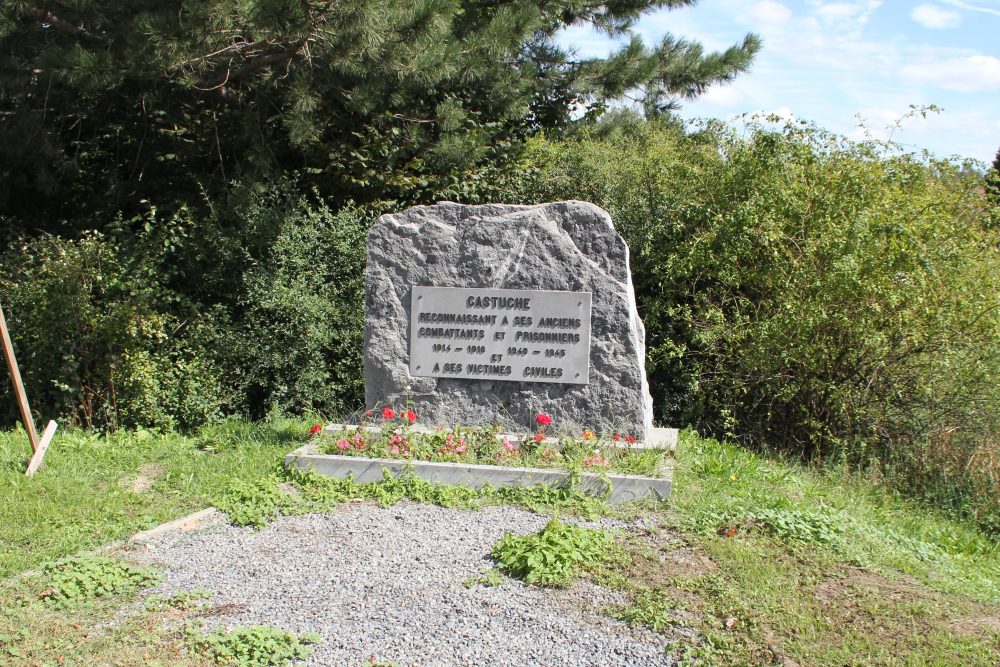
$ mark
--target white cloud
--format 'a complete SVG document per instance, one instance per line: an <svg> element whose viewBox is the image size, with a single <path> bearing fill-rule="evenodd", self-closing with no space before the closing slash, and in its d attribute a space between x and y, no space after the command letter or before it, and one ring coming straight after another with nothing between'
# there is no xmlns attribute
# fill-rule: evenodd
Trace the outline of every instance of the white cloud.
<svg viewBox="0 0 1000 667"><path fill-rule="evenodd" d="M947 10L933 4L921 4L913 9L910 16L913 20L927 28L936 29L955 28L959 26L961 22L961 16L956 12Z"/></svg>
<svg viewBox="0 0 1000 667"><path fill-rule="evenodd" d="M754 23L762 23L766 25L781 25L786 23L792 19L793 15L792 11L785 5L774 0L761 0L753 5L749 10L749 16Z"/></svg>
<svg viewBox="0 0 1000 667"><path fill-rule="evenodd" d="M995 1L985 0L994 6L983 6L980 4L972 4L963 0L940 0L944 3L967 10L981 12L991 14L996 16L1000 16L1000 8L994 5L998 5Z"/></svg>
<svg viewBox="0 0 1000 667"><path fill-rule="evenodd" d="M841 28L860 29L867 23L871 15L883 4L882 0L861 0L834 2L822 2L818 0L813 0L809 3L815 7L815 13L823 23Z"/></svg>
<svg viewBox="0 0 1000 667"><path fill-rule="evenodd" d="M913 81L936 85L942 88L962 92L976 92L996 89L1000 91L1000 59L992 56L974 55L975 56L948 58L942 60L908 64L900 70L904 77Z"/></svg>
<svg viewBox="0 0 1000 667"><path fill-rule="evenodd" d="M699 99L716 106L725 107L730 107L740 103L743 99L743 95L737 90L729 85L716 85L709 88Z"/></svg>

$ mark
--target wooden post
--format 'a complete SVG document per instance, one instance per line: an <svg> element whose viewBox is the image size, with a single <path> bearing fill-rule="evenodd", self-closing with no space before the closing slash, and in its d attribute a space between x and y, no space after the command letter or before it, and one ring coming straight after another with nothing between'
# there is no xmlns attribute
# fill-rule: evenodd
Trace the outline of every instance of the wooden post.
<svg viewBox="0 0 1000 667"><path fill-rule="evenodd" d="M45 454L57 428L56 422L50 420L45 429L40 440L39 447L34 453L30 461L27 469L25 475L29 477L33 476L42 464Z"/></svg>
<svg viewBox="0 0 1000 667"><path fill-rule="evenodd" d="M14 389L23 424L28 434L34 455L39 451L40 444L25 392L22 380L15 357L12 343L5 318L3 313L2 306L0 306L0 331L7 365Z"/></svg>

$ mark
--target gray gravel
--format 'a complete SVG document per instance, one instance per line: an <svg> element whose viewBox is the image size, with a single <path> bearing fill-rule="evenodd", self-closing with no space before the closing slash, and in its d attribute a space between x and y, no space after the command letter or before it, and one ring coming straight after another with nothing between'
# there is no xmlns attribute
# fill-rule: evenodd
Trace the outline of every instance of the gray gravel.
<svg viewBox="0 0 1000 667"><path fill-rule="evenodd" d="M361 667L370 658L391 661L402 667L471 665L578 666L672 665L663 636L608 619L598 613L601 608L626 601L621 594L582 581L565 590L539 589L505 577L502 586L465 588L463 582L490 569L489 549L507 531L523 534L539 530L548 518L512 507L490 507L478 511L458 510L406 502L384 509L368 502L343 505L332 513L282 518L259 532L227 525L220 518L199 532L156 539L131 557L160 566L166 573L164 584L150 592L163 595L196 589L212 590L217 614L206 617L209 626L271 625L297 633L317 632L323 637L308 664ZM626 524L603 518L596 526L627 529Z"/></svg>

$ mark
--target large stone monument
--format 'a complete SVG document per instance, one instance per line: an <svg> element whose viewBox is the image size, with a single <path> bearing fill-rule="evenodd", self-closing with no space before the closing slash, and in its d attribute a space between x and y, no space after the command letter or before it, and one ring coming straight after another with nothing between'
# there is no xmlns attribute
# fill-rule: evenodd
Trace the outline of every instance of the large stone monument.
<svg viewBox="0 0 1000 667"><path fill-rule="evenodd" d="M629 265L629 250L605 211L589 203L572 201L529 206L499 205L470 206L447 202L383 216L369 232L366 284L365 377L367 407L411 405L423 423L452 425L503 422L508 428L533 430L538 413L552 414L557 426L586 427L599 432L630 434L645 440L652 427L652 403L645 374L644 326L637 313Z"/></svg>

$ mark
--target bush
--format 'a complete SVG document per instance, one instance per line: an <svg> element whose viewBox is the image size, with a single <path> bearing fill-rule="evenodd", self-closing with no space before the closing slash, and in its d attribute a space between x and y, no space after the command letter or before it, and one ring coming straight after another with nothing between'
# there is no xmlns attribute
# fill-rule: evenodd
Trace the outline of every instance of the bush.
<svg viewBox="0 0 1000 667"><path fill-rule="evenodd" d="M813 460L834 460L877 469L903 486L967 508L983 499L980 519L998 506L983 478L997 480L1000 346L1000 256L980 176L961 166L899 153L886 144L850 142L807 125L751 125L744 135L712 122L689 134L673 125L616 122L593 128L566 142L534 141L530 157L540 174L533 185L538 199L587 199L607 209L630 245L639 309L647 324L648 368L660 419L759 446L774 445ZM948 474L939 467L943 433L947 436Z"/></svg>
<svg viewBox="0 0 1000 667"><path fill-rule="evenodd" d="M356 407L362 399L363 289L367 217L351 209L335 213L302 197L281 195L275 190L248 194L232 215L247 222L229 225L185 209L164 220L153 208L133 220L119 220L104 232L89 232L74 240L45 236L24 241L0 255L0 289L33 409L47 417L60 417L89 428L109 429L138 427L189 430L228 413L261 417L275 408L289 412L313 410L335 413ZM14 403L5 384L0 392L5 423L15 420Z"/></svg>
<svg viewBox="0 0 1000 667"><path fill-rule="evenodd" d="M62 417L87 427L108 428L148 426L166 429L193 427L219 414L224 401L217 368L204 352L217 337L209 317L189 312L186 318L162 310L162 284L137 265L137 260L106 235L94 232L74 241L46 236L19 244L0 256L0 290L6 298L4 305L31 403L36 411L47 417ZM14 402L5 383L1 400L7 421L14 419Z"/></svg>
<svg viewBox="0 0 1000 667"><path fill-rule="evenodd" d="M356 410L363 402L364 283L367 230L371 219L350 208L336 213L321 204L312 204L304 199L283 202L262 198L252 203L243 214L249 222L242 247L249 250L236 298L227 305L235 322L227 367L236 375L234 383L250 414L259 418L272 408L290 412L313 410L336 414Z"/></svg>

